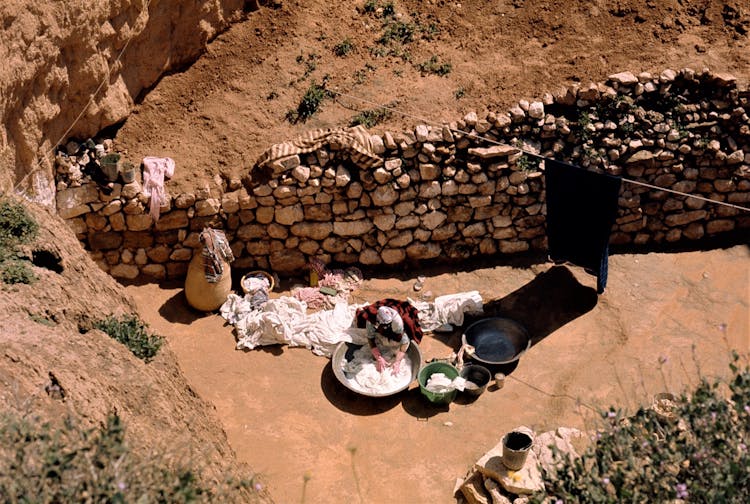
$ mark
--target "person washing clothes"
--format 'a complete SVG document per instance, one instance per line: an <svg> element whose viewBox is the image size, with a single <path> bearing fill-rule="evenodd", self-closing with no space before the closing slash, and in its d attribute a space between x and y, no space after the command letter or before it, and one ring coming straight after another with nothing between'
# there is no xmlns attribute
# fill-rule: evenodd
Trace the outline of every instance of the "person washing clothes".
<svg viewBox="0 0 750 504"><path fill-rule="evenodd" d="M356 315L357 326L366 328L368 341L379 372L383 372L387 367L391 367L394 374L398 374L402 361L412 339L418 343L421 341L422 331L418 321L418 313L415 307L406 301L401 301L393 299L384 299L365 307L358 309ZM392 364L386 357L394 356Z"/></svg>

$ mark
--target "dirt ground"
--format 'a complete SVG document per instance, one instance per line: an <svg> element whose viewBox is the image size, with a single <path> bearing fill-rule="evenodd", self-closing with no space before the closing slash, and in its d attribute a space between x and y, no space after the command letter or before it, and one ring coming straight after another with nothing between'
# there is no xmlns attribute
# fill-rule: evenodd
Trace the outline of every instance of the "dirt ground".
<svg viewBox="0 0 750 504"><path fill-rule="evenodd" d="M406 116L397 113L371 129L373 133L411 129L418 123L455 121L470 112L506 111L521 99L538 99L561 86L606 80L608 75L622 71L659 73L666 68L704 68L736 74L742 87L750 78L750 9L745 1L677 0L646 1L634 0L501 0L489 2L485 0L377 0L273 0L210 43L207 53L185 71L166 76L145 95L116 135L117 146L137 163L146 155L170 156L176 160L177 170L167 189L176 194L213 182L220 172L227 178L242 175L265 149L311 128L344 126L361 111L389 103ZM322 84L327 76L326 89L347 94L323 101L316 115L305 122L291 123L284 117L297 107L312 83ZM418 66L436 56L437 65L450 64L450 71L443 76L421 71ZM395 18L365 11L364 4L395 5ZM389 34L384 26L395 21L403 28L385 44L377 42ZM334 51L347 40L352 50L339 57Z"/></svg>
<svg viewBox="0 0 750 504"><path fill-rule="evenodd" d="M328 360L303 349L275 346L253 351L235 351L233 331L220 316L198 314L187 307L181 285L147 285L126 287L139 306L140 315L158 333L165 335L192 387L215 407L238 458L262 474L276 502L380 502L451 503L454 484L481 455L496 444L509 429L525 424L540 432L564 425L585 429L594 427L595 409L613 405L631 411L660 391L679 391L703 377L727 376L730 348L750 352L750 249L745 245L712 251L611 256L608 287L604 295L595 295L595 279L578 268L531 261L446 272L416 270L405 276L367 278L352 301L373 301L382 297L417 297L412 287L418 273L427 276L424 290L439 295L477 289L483 297L487 313L512 317L526 325L535 343L516 365L504 367L509 376L502 390L489 389L472 403L461 396L448 407L435 407L424 401L415 382L408 390L392 398L372 399L352 393L337 382ZM450 335L427 335L421 346L425 359L444 357L460 346L460 330Z"/></svg>
<svg viewBox="0 0 750 504"><path fill-rule="evenodd" d="M187 308L180 285L129 286L144 319L168 340L195 391L214 405L238 458L263 474L277 502L451 502L454 482L509 429L525 423L540 432L561 425L583 428L593 426L593 408L614 404L631 410L661 390L678 390L698 379L697 360L703 375L727 374L729 349L749 350L750 253L745 245L713 251L612 256L607 293L597 298L593 278L576 268L529 261L480 268L464 266L454 272L420 271L368 278L354 301L418 295L411 288L418 273L427 275L425 290L437 295L477 289L491 311L513 317L528 326L536 343L510 373L505 389L486 392L474 402L460 401L438 410L425 403L415 385L397 397L375 400L358 396L338 384L327 361L305 349L273 348L249 352L236 351L234 335L218 315L200 315ZM188 69L165 77L139 101L134 112L116 133L116 143L134 162L146 155L167 155L177 160L177 172L166 188L174 194L242 175L266 148L310 128L346 125L357 112L390 103L406 115L394 114L370 131L400 130L427 121L454 121L469 112L505 111L520 99L534 99L563 85L601 81L617 71L652 72L687 67L734 73L744 87L750 78L750 12L745 1L677 0L652 1L556 0L406 0L394 2L397 19L414 27L413 40L385 46L377 41L385 35L384 17L364 11L364 0L271 0L209 44L208 52ZM313 83L321 84L327 75L326 88L350 96L324 100L317 114L305 122L291 123L285 118ZM427 336L421 345L425 358L444 357L459 346L460 331L448 336ZM442 77L417 68L435 55L437 63L451 63L450 72ZM349 40L352 50L337 57L335 47Z"/></svg>

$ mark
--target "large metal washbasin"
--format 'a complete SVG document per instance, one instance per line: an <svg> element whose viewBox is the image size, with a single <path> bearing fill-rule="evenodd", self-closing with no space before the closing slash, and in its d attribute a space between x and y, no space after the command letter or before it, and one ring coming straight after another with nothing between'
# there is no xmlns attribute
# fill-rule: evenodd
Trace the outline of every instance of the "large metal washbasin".
<svg viewBox="0 0 750 504"><path fill-rule="evenodd" d="M470 354L472 358L480 362L496 365L510 363L519 359L531 345L531 340L527 331L520 323L510 319L498 317L492 317L479 320L471 324L464 332L462 336L462 344L474 346L474 352Z"/></svg>

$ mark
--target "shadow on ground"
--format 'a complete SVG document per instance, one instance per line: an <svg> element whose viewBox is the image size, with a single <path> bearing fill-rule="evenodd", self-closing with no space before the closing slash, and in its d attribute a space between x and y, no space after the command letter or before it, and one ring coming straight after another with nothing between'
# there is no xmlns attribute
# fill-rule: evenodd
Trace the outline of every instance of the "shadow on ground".
<svg viewBox="0 0 750 504"><path fill-rule="evenodd" d="M582 285L566 266L555 266L538 275L529 283L502 298L485 303L483 316L468 317L465 326L479 319L489 317L501 317L513 319L523 325L528 331L532 346L538 343L554 331L591 310L596 306L598 298L595 289Z"/></svg>
<svg viewBox="0 0 750 504"><path fill-rule="evenodd" d="M184 294L184 290L181 290L175 294L164 302L164 303L159 309L159 313L163 318L171 323L189 325L195 321L212 314L209 312L200 312L190 307Z"/></svg>
<svg viewBox="0 0 750 504"><path fill-rule="evenodd" d="M564 325L594 308L597 302L596 289L582 285L565 266L556 266L533 278L531 282L502 298L485 303L484 315L467 317L463 328L478 320L490 317L501 317L515 319L527 329L533 346ZM344 387L337 379L329 362L321 374L321 387L327 399L337 408L348 413L365 416L379 414L391 409L400 403L406 412L417 419L425 420L450 410L450 405L437 405L430 402L422 395L418 386L413 386L409 389L389 397L373 398L358 394ZM486 366L494 377L495 373L512 374L519 364L518 360L504 364L491 364L468 358L467 363L472 362ZM461 332L432 334L457 352L461 345ZM475 397L458 394L455 403L468 404L474 401Z"/></svg>

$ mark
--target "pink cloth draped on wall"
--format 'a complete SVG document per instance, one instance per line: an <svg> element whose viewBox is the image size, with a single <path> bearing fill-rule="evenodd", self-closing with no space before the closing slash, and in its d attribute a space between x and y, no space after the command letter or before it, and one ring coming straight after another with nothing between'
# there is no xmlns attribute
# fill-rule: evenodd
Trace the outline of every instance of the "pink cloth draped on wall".
<svg viewBox="0 0 750 504"><path fill-rule="evenodd" d="M150 214L154 221L158 221L160 213L160 207L164 205L166 201L164 186L165 179L171 178L174 174L175 167L175 163L173 159L168 157L163 158L148 156L143 159L144 172L143 173L143 193L150 198Z"/></svg>

